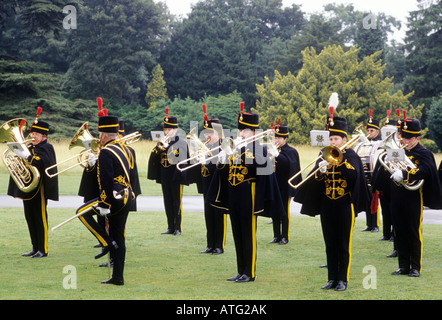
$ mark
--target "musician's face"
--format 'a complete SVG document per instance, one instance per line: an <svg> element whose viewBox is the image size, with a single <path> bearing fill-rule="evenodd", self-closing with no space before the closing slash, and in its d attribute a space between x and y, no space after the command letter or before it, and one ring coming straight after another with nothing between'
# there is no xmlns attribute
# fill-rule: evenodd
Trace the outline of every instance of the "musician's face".
<svg viewBox="0 0 442 320"><path fill-rule="evenodd" d="M167 135L171 136L172 137L176 135L178 129L176 128L164 128L164 134Z"/></svg>
<svg viewBox="0 0 442 320"><path fill-rule="evenodd" d="M343 145L347 140L347 138L339 136L340 135L333 135L329 137L330 143L330 145L337 147L339 147Z"/></svg>
<svg viewBox="0 0 442 320"><path fill-rule="evenodd" d="M418 143L420 139L420 137L416 137L406 138L402 137L402 144L404 145L408 145L405 148L405 150L410 150L415 147Z"/></svg>
<svg viewBox="0 0 442 320"><path fill-rule="evenodd" d="M275 137L275 142L281 147L286 144L287 139L282 137Z"/></svg>
<svg viewBox="0 0 442 320"><path fill-rule="evenodd" d="M376 138L379 134L379 130L378 130L374 128L368 128L367 130L367 134L368 134L370 139L372 139Z"/></svg>
<svg viewBox="0 0 442 320"><path fill-rule="evenodd" d="M255 131L250 129L240 129L239 132L240 137L243 139L245 139L254 135L255 133Z"/></svg>
<svg viewBox="0 0 442 320"><path fill-rule="evenodd" d="M38 132L32 132L31 134L31 138L33 139L32 143L34 146L38 144L46 139L46 135L44 135Z"/></svg>

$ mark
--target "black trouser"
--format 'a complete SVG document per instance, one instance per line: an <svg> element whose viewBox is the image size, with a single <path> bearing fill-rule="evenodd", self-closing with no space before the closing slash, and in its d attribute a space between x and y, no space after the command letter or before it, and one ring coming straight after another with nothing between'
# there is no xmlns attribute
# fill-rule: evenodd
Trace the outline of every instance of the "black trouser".
<svg viewBox="0 0 442 320"><path fill-rule="evenodd" d="M162 186L164 205L166 213L168 229L182 231L182 199L183 187L180 183L172 182L162 182Z"/></svg>
<svg viewBox="0 0 442 320"><path fill-rule="evenodd" d="M207 234L207 248L213 248L211 249L219 248L224 250L225 238L225 232L226 228L225 226L226 216L221 209L216 208L211 205L205 201L205 194L204 196L204 211Z"/></svg>
<svg viewBox="0 0 442 320"><path fill-rule="evenodd" d="M390 209L392 214L395 236L395 243L397 247L399 267L408 270L411 268L421 272L422 252L423 243L422 238L423 199L422 194L422 188L416 191L411 191L407 190L403 187L395 187L391 195Z"/></svg>
<svg viewBox="0 0 442 320"><path fill-rule="evenodd" d="M110 256L113 260L113 271L112 278L117 279L123 279L123 275L126 251L125 242L125 227L130 208L132 203L131 197L130 195L126 206L115 207L107 217L109 226L109 235L106 231L94 218L93 215L98 214L97 210L93 209L81 216L80 219L82 222L104 247L109 246L114 240L118 247L110 246ZM77 210L77 214L85 210L99 202L98 197L84 204Z"/></svg>
<svg viewBox="0 0 442 320"><path fill-rule="evenodd" d="M25 218L27 223L31 240L33 251L39 251L45 254L49 253L48 252L48 231L47 208L47 200L44 196L44 189L42 184L40 189L37 193L32 199L28 200L23 200Z"/></svg>
<svg viewBox="0 0 442 320"><path fill-rule="evenodd" d="M350 197L347 195L335 200L332 200L325 196L323 202L321 209L321 223L326 249L328 276L328 280L343 281L348 282L351 260L351 253L352 233L354 224L355 216L353 205L350 201Z"/></svg>
<svg viewBox="0 0 442 320"><path fill-rule="evenodd" d="M236 253L238 274L242 275L244 274L250 277L254 278L256 269L256 227L257 217L254 213L255 197L255 183L246 181L235 187L229 186L229 210Z"/></svg>
<svg viewBox="0 0 442 320"><path fill-rule="evenodd" d="M385 239L389 239L393 236L392 225L393 225L392 220L390 209L390 201L387 196L383 193L381 192L379 197L380 201L380 205L382 210L382 216L383 232L383 236Z"/></svg>
<svg viewBox="0 0 442 320"><path fill-rule="evenodd" d="M277 218L272 217L273 227L274 238L278 238L276 239L280 240L283 238L289 240L290 226L290 196L287 201L283 201L284 210L284 214L281 217Z"/></svg>

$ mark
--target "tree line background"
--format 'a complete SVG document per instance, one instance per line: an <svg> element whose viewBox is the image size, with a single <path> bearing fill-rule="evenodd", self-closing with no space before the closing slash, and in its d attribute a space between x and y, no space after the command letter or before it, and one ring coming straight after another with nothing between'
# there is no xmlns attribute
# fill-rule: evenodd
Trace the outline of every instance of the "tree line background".
<svg viewBox="0 0 442 320"><path fill-rule="evenodd" d="M291 143L308 143L310 129L324 129L328 113L327 102L332 92L338 92L341 101L336 114L348 118L350 129L367 121L369 108L373 110L375 119L385 120L387 110L407 110L408 117L420 118L425 131L424 145L435 151L442 150L442 0L417 0L420 9L409 13L406 37L403 43L388 39L393 31L404 26L395 18L382 13L375 16L368 28L362 23L369 13L356 10L352 4L345 5L327 4L315 14L307 15L300 6L282 7L282 0L200 0L187 17L173 17L164 3L150 0L35 0L2 0L0 7L0 121L23 117L30 121L34 119L37 105L43 107L41 118L50 122L53 138L71 138L83 122L89 121L92 134L96 128L98 108L95 97L102 96L109 113L125 119L127 131L140 131L145 139L150 137L150 131L160 129L166 106L177 117L183 130L188 131L190 121L203 121L202 103L206 104L209 117L218 117L226 128L235 129L240 102L245 100L246 110L260 113L261 128L267 128L280 117L282 125L288 125L293 133L290 137ZM77 29L63 29L63 21L67 15L62 11L67 4L76 8Z"/></svg>

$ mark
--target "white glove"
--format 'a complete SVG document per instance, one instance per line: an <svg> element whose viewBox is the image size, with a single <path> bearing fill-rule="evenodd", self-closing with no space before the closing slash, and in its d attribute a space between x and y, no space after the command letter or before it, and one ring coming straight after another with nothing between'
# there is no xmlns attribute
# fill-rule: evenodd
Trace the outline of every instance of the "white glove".
<svg viewBox="0 0 442 320"><path fill-rule="evenodd" d="M27 158L27 154L23 151L18 149L13 149L14 153L15 153L21 158L25 159Z"/></svg>
<svg viewBox="0 0 442 320"><path fill-rule="evenodd" d="M393 174L392 174L390 178L397 182L398 183L402 182L403 180L403 174L401 170L397 169L396 169Z"/></svg>
<svg viewBox="0 0 442 320"><path fill-rule="evenodd" d="M88 165L89 167L93 167L95 164L97 160L97 156L95 154L91 153L90 153L88 157Z"/></svg>
<svg viewBox="0 0 442 320"><path fill-rule="evenodd" d="M101 216L105 216L110 213L110 209L109 208L105 208L99 207L97 208L99 212L99 213Z"/></svg>
<svg viewBox="0 0 442 320"><path fill-rule="evenodd" d="M218 158L218 163L225 164L226 162L227 156L225 152L226 151L221 151L220 153L219 151Z"/></svg>
<svg viewBox="0 0 442 320"><path fill-rule="evenodd" d="M324 174L327 170L327 168L329 164L326 160L324 160L319 163L319 167L321 167L319 171L320 171L320 173Z"/></svg>
<svg viewBox="0 0 442 320"><path fill-rule="evenodd" d="M362 135L360 136L360 140L362 143L366 143L369 142L369 141L367 137L368 136Z"/></svg>

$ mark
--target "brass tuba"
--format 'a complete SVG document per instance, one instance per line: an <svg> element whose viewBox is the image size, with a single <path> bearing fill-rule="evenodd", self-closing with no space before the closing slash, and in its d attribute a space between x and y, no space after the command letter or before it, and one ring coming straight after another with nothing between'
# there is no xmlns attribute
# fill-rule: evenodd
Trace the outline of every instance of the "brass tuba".
<svg viewBox="0 0 442 320"><path fill-rule="evenodd" d="M31 165L25 160L15 154L8 148L3 154L3 161L16 185L23 192L28 193L34 190L39 185L40 179L40 174L37 168ZM24 139L23 132L27 127L27 123L25 119L17 118L4 123L0 128L0 141L9 143L10 142L21 143L22 149L28 156L32 155L26 145L26 140Z"/></svg>
<svg viewBox="0 0 442 320"><path fill-rule="evenodd" d="M396 169L403 171L409 171L417 168L412 162L406 155L404 161L389 161L385 160L387 153L386 149L400 149L406 146L400 146L400 142L395 133L388 136L383 142L383 146L379 147L385 150L379 154L378 160L391 175ZM415 181L406 182L402 181L401 183L406 189L411 191L418 190L423 184L424 180L417 180Z"/></svg>

